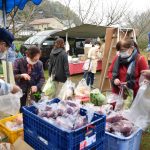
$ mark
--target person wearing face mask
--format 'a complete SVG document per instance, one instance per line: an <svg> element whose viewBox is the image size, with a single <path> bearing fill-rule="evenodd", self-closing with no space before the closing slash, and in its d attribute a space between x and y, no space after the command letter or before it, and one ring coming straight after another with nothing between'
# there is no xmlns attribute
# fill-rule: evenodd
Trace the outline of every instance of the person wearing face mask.
<svg viewBox="0 0 150 150"><path fill-rule="evenodd" d="M118 54L113 60L110 66L108 71L108 75L111 81L112 87L112 92L118 94L119 94L119 87L123 81L124 82L125 82L128 88L133 89L134 94L134 98L135 97L139 88L139 80L141 73L142 70L144 70L148 69L148 64L144 56L141 56L138 49L137 45L135 45L135 42L131 39L127 38L122 40L117 43L116 48L119 52L119 56Z"/></svg>
<svg viewBox="0 0 150 150"><path fill-rule="evenodd" d="M21 106L25 106L26 104L27 96L30 89L32 94L38 91L41 91L41 89L45 81L43 66L42 62L39 60L41 55L41 50L37 47L32 47L27 50L26 57L25 57L15 60L14 65L14 72L16 84L22 89L23 93L23 97L21 99Z"/></svg>
<svg viewBox="0 0 150 150"><path fill-rule="evenodd" d="M8 50L12 45L13 40L14 42L14 37L10 32L3 28L0 28L0 61L4 59L5 58L6 58L5 56ZM0 80L0 96L10 94L8 93L12 93L14 94L20 91L21 90L18 86L9 84L10 83L7 83L1 79Z"/></svg>
<svg viewBox="0 0 150 150"><path fill-rule="evenodd" d="M91 48L88 53L88 59L90 59L90 65L88 65L92 67L89 67L89 70L85 71L84 76L85 80L86 78L87 85L91 86L93 89L94 77L95 72L96 74L97 68L97 64L99 59L101 58L100 53L100 49L101 45L100 42L95 42L95 43L94 47Z"/></svg>

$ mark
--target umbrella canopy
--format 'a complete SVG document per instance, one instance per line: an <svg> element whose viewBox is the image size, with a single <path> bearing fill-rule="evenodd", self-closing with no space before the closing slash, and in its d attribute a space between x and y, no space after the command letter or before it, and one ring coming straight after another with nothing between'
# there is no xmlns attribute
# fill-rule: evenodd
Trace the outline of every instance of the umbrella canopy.
<svg viewBox="0 0 150 150"><path fill-rule="evenodd" d="M5 2L5 9L6 13L10 13L15 7L17 7L22 10L23 10L25 6L28 1L29 0L0 0L0 9L3 10L3 5ZM31 0L35 5L39 5L40 4L42 0Z"/></svg>

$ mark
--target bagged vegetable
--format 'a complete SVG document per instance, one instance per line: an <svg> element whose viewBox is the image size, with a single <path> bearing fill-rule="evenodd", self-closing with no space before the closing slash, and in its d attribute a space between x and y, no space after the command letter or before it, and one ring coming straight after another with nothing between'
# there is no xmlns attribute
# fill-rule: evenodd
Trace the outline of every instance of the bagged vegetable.
<svg viewBox="0 0 150 150"><path fill-rule="evenodd" d="M124 89L125 100L124 98L123 105L123 109L125 109L125 110L130 108L133 101L133 90L126 87Z"/></svg>
<svg viewBox="0 0 150 150"><path fill-rule="evenodd" d="M100 89L95 89L91 91L90 95L90 99L92 103L96 106L100 106L104 104L106 104L106 97L98 90Z"/></svg>
<svg viewBox="0 0 150 150"><path fill-rule="evenodd" d="M142 86L140 87L136 96L130 109L129 110L124 112L124 116L129 120L135 124L137 126L143 129L144 131L150 124L150 84L148 83L142 82L144 83L140 85Z"/></svg>
<svg viewBox="0 0 150 150"><path fill-rule="evenodd" d="M43 93L44 92L46 96L53 97L55 95L56 87L54 81L52 81L52 77L49 77L49 78L46 83L43 89Z"/></svg>
<svg viewBox="0 0 150 150"><path fill-rule="evenodd" d="M0 96L0 112L2 112L6 114L14 115L18 113L20 109L20 99L22 96L22 91L19 91L19 92L15 94L9 93L8 95L4 95Z"/></svg>
<svg viewBox="0 0 150 150"><path fill-rule="evenodd" d="M71 80L67 80L60 91L60 92L58 96L61 100L72 100L74 93L75 85Z"/></svg>
<svg viewBox="0 0 150 150"><path fill-rule="evenodd" d="M85 79L82 79L78 84L75 90L75 95L81 97L81 98L84 97L90 97L90 88L87 84Z"/></svg>

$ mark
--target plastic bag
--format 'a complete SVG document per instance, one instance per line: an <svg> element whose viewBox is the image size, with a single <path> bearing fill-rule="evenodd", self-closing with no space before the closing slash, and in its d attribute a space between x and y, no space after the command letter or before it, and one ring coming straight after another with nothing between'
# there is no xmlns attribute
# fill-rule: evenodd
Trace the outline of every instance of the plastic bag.
<svg viewBox="0 0 150 150"><path fill-rule="evenodd" d="M128 111L126 111L123 113L126 118L132 122L137 126L143 129L144 131L150 124L150 84L147 84L143 82L144 83L140 85L142 86L140 87L136 96L131 107Z"/></svg>
<svg viewBox="0 0 150 150"><path fill-rule="evenodd" d="M89 97L90 95L90 88L87 84L85 79L82 79L78 84L75 90L75 95L78 96L85 97L85 96Z"/></svg>
<svg viewBox="0 0 150 150"><path fill-rule="evenodd" d="M67 80L60 91L60 92L58 96L61 100L72 100L73 94L74 96L75 82L74 84L71 80Z"/></svg>
<svg viewBox="0 0 150 150"><path fill-rule="evenodd" d="M45 85L43 89L43 93L44 92L46 96L53 97L55 95L56 87L54 81L52 81L52 77L49 77L49 78Z"/></svg>
<svg viewBox="0 0 150 150"><path fill-rule="evenodd" d="M21 91L19 91L19 92L15 94L9 93L8 95L4 95L0 96L0 112L6 113L7 114L14 115L18 113L20 109L20 99L22 96L23 95Z"/></svg>
<svg viewBox="0 0 150 150"><path fill-rule="evenodd" d="M83 68L84 71L91 71L92 67L92 63L91 59L87 59L84 63Z"/></svg>
<svg viewBox="0 0 150 150"><path fill-rule="evenodd" d="M100 105L106 104L106 97L101 93L99 89L95 89L91 91L90 95L90 99L93 104L97 106L102 106Z"/></svg>

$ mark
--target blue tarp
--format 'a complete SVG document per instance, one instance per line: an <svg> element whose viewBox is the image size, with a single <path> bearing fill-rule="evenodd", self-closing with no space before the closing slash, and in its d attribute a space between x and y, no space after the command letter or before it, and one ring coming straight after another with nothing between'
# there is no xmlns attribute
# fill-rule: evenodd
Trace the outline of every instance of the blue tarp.
<svg viewBox="0 0 150 150"><path fill-rule="evenodd" d="M12 11L14 7L18 7L19 9L23 10L26 4L29 0L9 0L5 0L6 2L6 13L10 13ZM30 0L31 1L36 5L39 5L40 4L42 0ZM0 0L0 10L2 10L2 0Z"/></svg>

